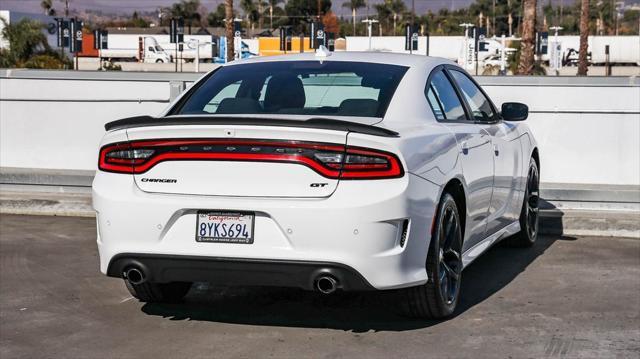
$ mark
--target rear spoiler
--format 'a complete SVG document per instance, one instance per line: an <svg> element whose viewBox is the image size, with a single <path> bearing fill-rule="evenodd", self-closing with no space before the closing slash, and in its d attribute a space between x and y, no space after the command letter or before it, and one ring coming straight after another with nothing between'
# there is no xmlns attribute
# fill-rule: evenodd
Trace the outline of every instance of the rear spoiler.
<svg viewBox="0 0 640 359"><path fill-rule="evenodd" d="M399 137L397 132L375 126L345 121L322 118L313 118L304 121L296 120L275 119L261 118L238 118L202 117L196 116L190 117L170 118L172 117L158 118L147 116L138 116L118 120L105 124L106 131L136 127L157 126L184 125L240 125L294 127L313 128L352 132L384 137Z"/></svg>

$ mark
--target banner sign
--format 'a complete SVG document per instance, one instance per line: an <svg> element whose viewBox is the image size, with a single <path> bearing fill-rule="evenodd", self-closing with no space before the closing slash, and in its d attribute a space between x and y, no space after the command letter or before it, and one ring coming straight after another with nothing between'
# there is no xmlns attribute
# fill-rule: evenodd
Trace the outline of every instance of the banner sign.
<svg viewBox="0 0 640 359"><path fill-rule="evenodd" d="M69 47L69 40L70 36L69 27L69 22L65 20L62 18L56 18L57 26L57 46L60 47Z"/></svg>
<svg viewBox="0 0 640 359"><path fill-rule="evenodd" d="M173 18L171 19L170 28L170 43L183 43L184 41L184 20L181 18Z"/></svg>
<svg viewBox="0 0 640 359"><path fill-rule="evenodd" d="M69 43L69 51L72 53L77 53L82 51L83 32L82 32L83 22L76 19L71 19L69 22L69 27L68 31L70 36Z"/></svg>

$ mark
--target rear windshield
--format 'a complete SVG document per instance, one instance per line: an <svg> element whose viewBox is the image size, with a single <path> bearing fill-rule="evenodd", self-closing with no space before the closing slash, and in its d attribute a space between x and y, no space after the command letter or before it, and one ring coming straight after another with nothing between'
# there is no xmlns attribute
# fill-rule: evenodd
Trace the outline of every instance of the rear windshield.
<svg viewBox="0 0 640 359"><path fill-rule="evenodd" d="M318 61L282 61L245 64L222 67L195 89L179 107L171 114L272 114L383 117L387 107L407 67L392 65L356 62Z"/></svg>

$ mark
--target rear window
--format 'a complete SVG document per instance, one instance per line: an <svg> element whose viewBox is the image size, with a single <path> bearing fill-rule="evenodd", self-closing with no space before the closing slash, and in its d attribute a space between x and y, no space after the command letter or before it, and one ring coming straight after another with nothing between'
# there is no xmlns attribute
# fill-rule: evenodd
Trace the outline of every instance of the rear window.
<svg viewBox="0 0 640 359"><path fill-rule="evenodd" d="M219 69L201 85L196 88L173 114L273 114L383 117L390 101L407 67L392 65L355 62L320 61L284 61L280 62L255 63L229 66Z"/></svg>

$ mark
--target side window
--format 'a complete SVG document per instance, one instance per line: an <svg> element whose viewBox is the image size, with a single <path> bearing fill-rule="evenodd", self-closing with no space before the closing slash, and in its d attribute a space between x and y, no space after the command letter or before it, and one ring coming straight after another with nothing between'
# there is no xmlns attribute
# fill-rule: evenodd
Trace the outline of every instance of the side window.
<svg viewBox="0 0 640 359"><path fill-rule="evenodd" d="M475 84L468 77L468 76L459 71L454 70L450 72L459 86L472 112L473 116L476 121L492 121L496 119L496 115L489 100Z"/></svg>
<svg viewBox="0 0 640 359"><path fill-rule="evenodd" d="M432 75L429 85L425 90L425 94L437 120L462 121L467 120L463 107L451 83L445 74L440 69L434 74Z"/></svg>

